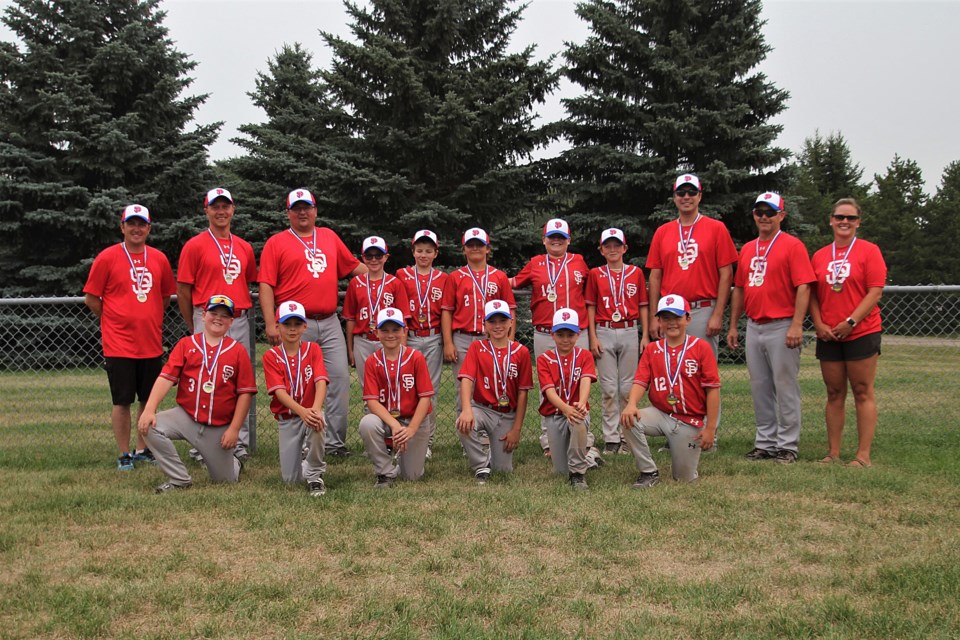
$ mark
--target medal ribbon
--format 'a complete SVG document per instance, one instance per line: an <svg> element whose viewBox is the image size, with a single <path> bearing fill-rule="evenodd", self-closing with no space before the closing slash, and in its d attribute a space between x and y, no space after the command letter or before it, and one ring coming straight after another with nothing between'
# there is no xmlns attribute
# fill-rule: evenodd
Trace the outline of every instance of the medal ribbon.
<svg viewBox="0 0 960 640"><path fill-rule="evenodd" d="M193 338L193 342L201 352L202 356L202 367L211 383L215 386L216 384L214 373L218 361L224 344L223 338L218 345L216 352L212 359L208 358L205 338L200 334L195 334ZM198 337L200 337L200 343L196 342ZM209 392L212 396L213 391Z"/></svg>
<svg viewBox="0 0 960 640"><path fill-rule="evenodd" d="M225 254L219 241L208 227L207 231L214 243L221 257L221 260L224 265L224 277L230 276L229 272L234 255L234 243L232 234L228 233L229 245L229 254Z"/></svg>
<svg viewBox="0 0 960 640"><path fill-rule="evenodd" d="M366 291L370 313L370 322L374 322L378 312L385 289L386 279L386 274L384 274L380 281L380 285L375 305L371 293L371 285L369 275L366 276Z"/></svg>
<svg viewBox="0 0 960 640"><path fill-rule="evenodd" d="M677 361L677 366L675 371L671 372L669 351L666 339L663 339L662 349L664 356L664 364L669 386L668 394L673 394L674 388L679 378L681 363L690 344L691 336L685 339L683 347L678 356Z"/></svg>
<svg viewBox="0 0 960 640"><path fill-rule="evenodd" d="M512 343L508 342L505 355L502 362L498 361L496 350L489 339L487 342L491 353L494 367L493 383L497 401L502 397L507 396L507 392L509 369L512 357ZM502 390L500 382L502 379Z"/></svg>
<svg viewBox="0 0 960 640"><path fill-rule="evenodd" d="M549 285L549 290L556 291L556 283L560 276L564 271L570 259L569 253L565 253L562 262L555 272L553 270L553 260L549 255L545 256L545 260Z"/></svg>
<svg viewBox="0 0 960 640"><path fill-rule="evenodd" d="M428 325L430 316L429 298L432 285L436 272L436 269L431 269L428 280L422 293L418 272L415 266L410 268L415 284L418 303L419 304L418 315L422 313L428 318Z"/></svg>
<svg viewBox="0 0 960 640"><path fill-rule="evenodd" d="M760 242L759 237L755 246L755 254L757 266L764 265L772 251L772 249L782 230L779 230L777 233L767 246L764 256L760 258Z"/></svg>
<svg viewBox="0 0 960 640"><path fill-rule="evenodd" d="M468 266L465 268L473 283L475 289L479 291L482 302L480 306L482 307L486 301L486 293L490 269L489 265L485 268L482 280L482 287L481 283L474 274L472 269Z"/></svg>
<svg viewBox="0 0 960 640"><path fill-rule="evenodd" d="M139 295L143 293L142 285L147 269L147 246L144 244L143 255L143 270L139 271L136 267L131 255L126 246L125 243L120 243L126 256L129 264L134 275L133 280L136 286L135 294Z"/></svg>
<svg viewBox="0 0 960 640"><path fill-rule="evenodd" d="M581 350L575 346L571 355L569 371L569 378L565 380L562 358L557 350L555 349L560 377L562 393L561 399L568 404L572 404L572 393L575 382L574 378L575 374L575 367L577 358Z"/></svg>
<svg viewBox="0 0 960 640"><path fill-rule="evenodd" d="M296 360L296 374L295 376L289 362L290 358L287 355L282 345L278 345L275 349L281 355L286 368L288 379L290 383L290 393L293 399L299 403L304 395L301 383L302 363L305 356L309 351L310 342L305 342L306 350L298 349Z"/></svg>
<svg viewBox="0 0 960 640"><path fill-rule="evenodd" d="M698 214L694 221L690 226L690 230L686 238L684 238L683 226L678 217L678 227L680 240L681 254L681 258L685 259L688 245L692 239L695 226L701 216L698 212Z"/></svg>
<svg viewBox="0 0 960 640"><path fill-rule="evenodd" d="M614 284L614 280L609 265L605 265L605 271L614 305L614 311L619 312L621 303L625 300L624 292L625 282L627 276L626 265L621 271L621 277L618 289ZM625 319L627 315L626 305L624 303L623 314Z"/></svg>
<svg viewBox="0 0 960 640"><path fill-rule="evenodd" d="M404 348L401 344L396 364L396 372L392 384L385 350L381 349L380 354L381 365L383 366L387 385L387 409L389 413L393 409L398 412L400 411L400 371L404 353Z"/></svg>
<svg viewBox="0 0 960 640"><path fill-rule="evenodd" d="M834 284L838 284L843 268L847 263L850 255L857 239L856 235L855 235L839 265L836 262L836 242L832 242L832 259L831 264L833 265L832 269L834 273Z"/></svg>
<svg viewBox="0 0 960 640"><path fill-rule="evenodd" d="M310 257L311 265L312 267L316 262L316 228L314 227L311 241L312 247L305 242L292 228L287 228L293 236L305 247Z"/></svg>

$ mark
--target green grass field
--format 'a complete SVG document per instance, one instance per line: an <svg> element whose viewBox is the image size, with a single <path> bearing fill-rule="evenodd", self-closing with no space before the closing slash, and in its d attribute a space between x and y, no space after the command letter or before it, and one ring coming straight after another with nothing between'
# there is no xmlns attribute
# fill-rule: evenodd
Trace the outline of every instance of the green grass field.
<svg viewBox="0 0 960 640"><path fill-rule="evenodd" d="M633 458L618 455L589 477L590 492L573 493L538 453L532 410L512 477L495 476L486 487L475 487L446 419L424 481L375 493L371 469L361 455L331 463L326 476L330 492L320 500L280 483L274 424L260 420L258 450L238 486L211 486L201 468L191 463L196 483L191 491L155 497L151 489L164 479L152 466L121 474L114 469L115 449L107 425L109 399L103 372L0 374L0 637L5 638L595 638L959 638L960 632L960 420L954 408L960 389L956 350L885 345L878 382L881 417L870 470L815 464L825 451L822 384L811 350L803 355L804 426L800 463L789 467L742 459L752 445L752 408L743 367L722 368L724 411L720 453L704 456L698 485L663 484L647 492L633 491ZM852 457L855 434L851 399L843 458ZM669 477L669 455L657 454L662 473ZM350 434L358 452L355 420Z"/></svg>

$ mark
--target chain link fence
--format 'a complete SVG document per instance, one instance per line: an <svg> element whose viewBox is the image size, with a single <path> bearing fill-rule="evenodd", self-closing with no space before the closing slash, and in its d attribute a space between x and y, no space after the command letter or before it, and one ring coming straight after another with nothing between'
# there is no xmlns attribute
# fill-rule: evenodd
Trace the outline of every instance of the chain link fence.
<svg viewBox="0 0 960 640"><path fill-rule="evenodd" d="M0 299L0 412L0 423L7 427L19 424L89 426L104 425L105 439L109 437L109 390L104 370L98 322L78 298ZM921 413L933 419L953 414L952 400L960 390L960 286L887 286L881 305L884 326L883 349L877 381L880 426L907 413ZM749 382L742 348L732 352L722 345L720 354L723 410L721 440L732 436L752 439L754 428ZM801 359L801 387L804 399L805 429L823 429L822 414L825 393L811 343L814 338L812 327L807 326L807 343ZM455 444L455 387L448 364L434 403L439 423L435 444ZM276 450L277 432L265 393L259 357L268 348L260 331L255 368L261 391L254 416L257 445ZM518 339L533 351L528 291L518 291ZM170 304L164 326L164 345L168 351L187 330L174 302ZM350 447L357 451L362 447L356 427L364 411L354 372L350 409ZM534 442L539 431L536 396L531 398L524 428L524 442ZM600 441L600 391L595 384L592 393L592 428ZM255 304L256 326L262 328L262 320ZM171 406L174 393L170 394L163 407Z"/></svg>

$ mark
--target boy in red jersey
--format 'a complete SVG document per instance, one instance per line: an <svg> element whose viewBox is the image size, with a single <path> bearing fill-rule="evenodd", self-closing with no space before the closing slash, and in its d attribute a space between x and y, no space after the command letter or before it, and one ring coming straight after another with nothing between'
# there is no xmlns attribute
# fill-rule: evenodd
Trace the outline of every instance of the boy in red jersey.
<svg viewBox="0 0 960 640"><path fill-rule="evenodd" d="M508 278L503 272L486 264L490 252L489 237L483 229L471 228L464 233L462 241L467 265L449 274L443 293L441 323L445 360L452 363L452 372L455 380L460 380L459 373L468 349L472 342L484 339L484 309L487 302L495 300L504 300L510 309L515 309L516 303ZM514 335L515 329L511 321L508 328L508 340ZM461 412L461 394L457 393L457 412Z"/></svg>
<svg viewBox="0 0 960 640"><path fill-rule="evenodd" d="M430 430L422 428L431 409L431 401L434 391L423 354L402 344L406 335L403 310L387 307L379 311L377 318L377 333L382 347L367 359L363 396L369 411L360 421L359 429L367 456L372 462L377 479L375 489L390 488L398 476L413 481L422 478Z"/></svg>
<svg viewBox="0 0 960 640"><path fill-rule="evenodd" d="M537 367L541 398L539 410L546 430L555 471L559 474L568 474L569 482L574 489L583 490L587 489L585 474L589 466L588 458L589 408L588 399L592 380L596 380L596 372L590 351L576 346L580 331L580 322L577 312L572 309L561 308L554 314L552 328L555 349L547 351L537 358Z"/></svg>
<svg viewBox="0 0 960 640"><path fill-rule="evenodd" d="M590 346L595 361L602 398L604 453L629 453L629 449L623 441L619 422L621 410L625 407L641 352L648 343L648 302L645 279L641 268L623 263L627 246L622 229L610 228L601 233L599 249L606 260L605 266L592 269L587 280L586 299ZM641 328L639 337L637 332L638 324Z"/></svg>
<svg viewBox="0 0 960 640"><path fill-rule="evenodd" d="M323 476L326 470L323 431L327 425L322 407L326 396L328 378L320 345L301 339L307 328L306 313L302 305L295 301L287 301L278 306L276 319L280 331L281 343L264 353L262 361L267 391L272 396L271 410L278 422L279 453L282 480L288 483L299 483L305 480L311 496L320 498L326 491ZM308 453L303 457L304 443Z"/></svg>
<svg viewBox="0 0 960 640"><path fill-rule="evenodd" d="M484 326L490 339L476 341L470 344L459 373L461 411L456 424L461 442L478 484L486 484L492 470L512 472L512 452L518 447L529 391L533 386L530 354L526 347L510 339L510 332L513 325L510 307L503 300L491 300L485 304ZM482 445L478 435L486 436L489 440L489 448Z"/></svg>
<svg viewBox="0 0 960 640"><path fill-rule="evenodd" d="M698 478L697 469L701 452L713 446L720 403L720 383L717 362L707 341L688 334L686 330L691 321L689 303L679 295L667 295L659 300L656 318L660 324L659 331L663 338L647 345L640 359L627 405L620 416L627 442L632 450L639 474L633 488L649 488L659 483L659 472L651 456L646 435L667 436L671 458L673 479L691 482ZM637 405L649 388L650 406L639 410Z"/></svg>
<svg viewBox="0 0 960 640"><path fill-rule="evenodd" d="M407 338L407 346L418 350L424 355L435 392L439 388L443 365L443 339L440 325L442 312L441 308L442 294L449 275L432 266L439 253L439 241L435 233L430 230L424 229L414 233L412 248L415 264L397 271L396 276L405 286L410 305L411 316ZM431 446L436 426L436 402L434 402L434 409L427 417ZM428 445L427 458L432 456Z"/></svg>
<svg viewBox="0 0 960 640"><path fill-rule="evenodd" d="M173 440L186 440L201 453L213 482L234 482L238 480L241 464L233 454L241 427L257 389L250 358L242 345L226 335L233 321L235 306L230 297L215 295L207 302L203 316L204 331L181 339L173 349L151 392L138 423L138 430L150 446L162 471L167 475L168 481L155 488L157 493L191 487L192 480L174 445ZM157 414L158 406L174 385L178 385L175 407Z"/></svg>
<svg viewBox="0 0 960 640"><path fill-rule="evenodd" d="M364 385L364 366L368 357L380 347L376 326L376 319L380 310L387 308L398 308L409 318L409 304L405 287L397 278L384 272L384 266L389 256L387 246L382 237L370 236L362 242L362 258L368 272L354 277L348 285L343 306L343 317L345 321L346 341L349 365L357 370L357 377L362 389Z"/></svg>
<svg viewBox="0 0 960 640"><path fill-rule="evenodd" d="M131 406L138 397L141 412L162 367L162 327L165 310L175 289L172 269L166 256L160 251L145 245L152 226L149 209L137 203L124 208L120 224L123 241L104 250L95 259L84 288L85 304L100 321L104 356L112 400L111 425L120 454L117 463L119 471L134 470L134 460L153 461L153 457L141 436L137 437L138 451L130 453Z"/></svg>

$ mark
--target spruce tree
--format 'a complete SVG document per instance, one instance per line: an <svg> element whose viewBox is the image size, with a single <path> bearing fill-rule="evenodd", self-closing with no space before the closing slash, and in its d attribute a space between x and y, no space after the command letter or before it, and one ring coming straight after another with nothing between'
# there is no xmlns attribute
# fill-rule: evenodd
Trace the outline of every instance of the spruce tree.
<svg viewBox="0 0 960 640"><path fill-rule="evenodd" d="M162 23L165 14L157 8L159 0L123 1L68 0L54 3L43 0L18 0L4 11L3 20L19 40L0 45L0 230L5 235L0 251L0 269L6 276L0 288L3 295L79 293L94 255L118 238L119 212L131 200L147 205L156 217L152 244L161 244L174 261L182 239L193 230L192 224L174 222L184 215L197 216L199 199L209 178L206 149L215 139L219 124L186 129L205 96L182 97L192 80L187 75L196 65L174 47Z"/></svg>
<svg viewBox="0 0 960 640"><path fill-rule="evenodd" d="M572 146L553 163L559 203L569 211L568 217L588 246L594 246L601 227L618 225L627 232L633 256L645 254L655 227L676 214L670 195L674 179L679 172L692 171L701 177L705 192L701 210L725 221L737 241L756 235L749 212L755 195L763 191L783 189L786 182L782 165L789 152L772 144L782 128L769 122L784 109L788 95L755 69L770 50L761 33L760 0L587 0L577 5L577 14L589 24L591 34L584 43L567 45L565 75L583 89L583 94L563 101L568 115L556 128Z"/></svg>
<svg viewBox="0 0 960 640"><path fill-rule="evenodd" d="M921 282L935 284L960 284L960 161L953 161L945 168L937 192L928 203L926 214L927 223L920 250L923 266Z"/></svg>
<svg viewBox="0 0 960 640"><path fill-rule="evenodd" d="M929 284L924 282L923 255L923 245L927 227L926 214L927 201L921 169L915 161L901 158L896 154L884 175L875 174L876 192L871 194L864 204L864 217L858 234L880 246L888 268L888 279L891 284L904 285Z"/></svg>

